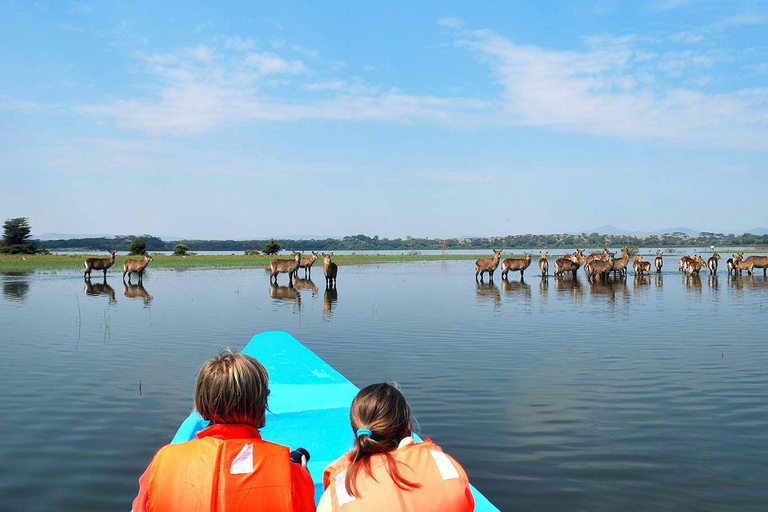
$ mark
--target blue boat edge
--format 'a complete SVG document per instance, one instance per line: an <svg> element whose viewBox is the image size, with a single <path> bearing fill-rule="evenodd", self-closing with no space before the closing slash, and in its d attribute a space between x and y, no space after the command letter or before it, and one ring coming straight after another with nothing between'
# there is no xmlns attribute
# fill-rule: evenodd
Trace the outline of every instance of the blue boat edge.
<svg viewBox="0 0 768 512"><path fill-rule="evenodd" d="M290 393L275 393L283 388L299 388L286 390L292 393L301 392L299 402L308 405L308 399L318 398L310 407L314 410L329 411L333 410L336 417L345 409L348 424L349 406L351 402L350 393L360 391L357 387L289 333L281 331L268 331L254 335L241 351L258 359L268 370L272 393L270 397L270 411L273 415L264 430L278 422L276 417L294 416L308 411L299 407L283 407L279 400L288 398ZM315 466L310 470L315 484L315 501L318 502L322 494L322 472L327 464L345 453L353 441L351 427L347 424L347 430L337 428L338 420L333 425L335 438L345 438L347 449L340 452L334 452L335 457L318 461L316 456L317 448L309 449ZM171 442L172 444L185 442L194 438L197 432L205 428L209 424L194 410L180 425ZM475 511L482 512L500 511L481 492L471 485L471 489L475 502ZM326 388L330 385L335 386L331 392L343 389L337 398L322 392L306 394L307 389L318 386ZM309 380L331 380L320 384L295 384L296 379L307 376ZM291 447L278 437L265 434L264 439ZM301 371L295 372L298 366L310 371L311 376L303 375ZM319 479L317 462L326 462L319 470ZM414 433L414 439L421 443L421 438ZM348 437L344 436L344 431L349 432ZM274 404L275 398L279 399L278 404ZM316 401L322 402L318 408Z"/></svg>

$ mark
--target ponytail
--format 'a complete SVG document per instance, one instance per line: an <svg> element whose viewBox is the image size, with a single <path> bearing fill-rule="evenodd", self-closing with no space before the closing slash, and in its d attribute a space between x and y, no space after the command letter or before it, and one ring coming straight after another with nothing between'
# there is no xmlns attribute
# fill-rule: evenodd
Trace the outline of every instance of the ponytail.
<svg viewBox="0 0 768 512"><path fill-rule="evenodd" d="M350 411L352 427L356 434L353 448L349 456L350 464L346 474L345 485L347 492L352 496L359 497L356 481L359 472L362 467L369 477L373 477L371 459L375 455L382 455L386 458L388 473L399 489L410 490L422 487L419 483L410 481L404 477L398 469L396 461L390 452L397 449L401 440L410 435L410 408L401 392L389 384L382 383L369 386L360 391L353 401Z"/></svg>

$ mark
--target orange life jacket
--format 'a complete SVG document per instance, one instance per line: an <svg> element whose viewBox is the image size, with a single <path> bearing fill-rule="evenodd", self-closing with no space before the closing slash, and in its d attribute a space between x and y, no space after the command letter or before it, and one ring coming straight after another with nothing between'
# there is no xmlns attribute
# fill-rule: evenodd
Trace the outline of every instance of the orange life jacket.
<svg viewBox="0 0 768 512"><path fill-rule="evenodd" d="M362 466L355 480L358 497L352 496L346 492L345 479L350 462L348 454L327 467L324 474L324 488L330 489L333 510L345 512L433 512L470 512L474 510L474 503L467 475L461 465L430 440L426 438L422 443L410 444L390 452L397 465L397 469L406 480L420 484L422 487L401 489L389 474L387 458L381 454L371 457L372 478Z"/></svg>
<svg viewBox="0 0 768 512"><path fill-rule="evenodd" d="M292 482L289 449L283 446L263 441L256 430L242 425L215 425L197 434L201 438L178 444L167 445L158 451L149 469L146 510L153 512L186 511L224 512L257 510L295 512L292 496ZM218 427L226 427L226 434L223 439L210 435L199 435ZM231 438L233 429L244 429L241 438Z"/></svg>

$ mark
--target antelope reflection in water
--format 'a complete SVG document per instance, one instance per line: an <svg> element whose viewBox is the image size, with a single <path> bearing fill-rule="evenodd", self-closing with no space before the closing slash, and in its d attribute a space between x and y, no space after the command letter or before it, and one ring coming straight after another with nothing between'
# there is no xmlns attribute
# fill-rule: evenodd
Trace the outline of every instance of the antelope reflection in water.
<svg viewBox="0 0 768 512"><path fill-rule="evenodd" d="M493 302L495 307L499 307L501 303L501 296L498 288L492 281L487 283L476 281L476 297L478 302L486 302L490 301Z"/></svg>
<svg viewBox="0 0 768 512"><path fill-rule="evenodd" d="M554 278L556 292L570 292L572 297L582 296L584 292L582 284L580 280L576 277L572 278L568 277L567 278L558 276Z"/></svg>
<svg viewBox="0 0 768 512"><path fill-rule="evenodd" d="M545 274L540 280L539 286L540 290L540 298L542 302L547 302L548 288L549 288L548 283L548 278Z"/></svg>
<svg viewBox="0 0 768 512"><path fill-rule="evenodd" d="M702 290L702 282L700 276L697 274L684 274L682 277L684 282L685 288L698 294L701 294Z"/></svg>
<svg viewBox="0 0 768 512"><path fill-rule="evenodd" d="M531 286L525 282L522 276L519 281L511 280L504 278L502 280L502 288L505 293L509 295L515 294L514 295L522 294L529 303L531 299Z"/></svg>
<svg viewBox="0 0 768 512"><path fill-rule="evenodd" d="M152 302L153 298L145 289L142 282L139 282L139 284L127 284L123 280L124 288L124 295L129 298L142 298L145 306L150 304Z"/></svg>
<svg viewBox="0 0 768 512"><path fill-rule="evenodd" d="M657 274L655 277L655 283L657 288L662 288L663 286L663 275L661 274Z"/></svg>
<svg viewBox="0 0 768 512"><path fill-rule="evenodd" d="M716 273L712 273L708 276L708 280L710 288L716 293L718 292L719 284L718 277Z"/></svg>
<svg viewBox="0 0 768 512"><path fill-rule="evenodd" d="M275 301L279 301L294 302L294 306L296 310L301 310L301 298L300 293L292 284L287 286L280 286L271 281L270 288L270 297Z"/></svg>
<svg viewBox="0 0 768 512"><path fill-rule="evenodd" d="M625 278L621 278L617 279L611 279L590 281L589 284L590 293L594 295L607 295L609 302L615 302L617 297L618 296L622 297L626 303L629 299L629 291Z"/></svg>
<svg viewBox="0 0 768 512"><path fill-rule="evenodd" d="M106 277L103 281L103 283L98 283L92 284L90 278L85 278L85 286L84 290L87 295L94 296L106 295L109 299L109 302L112 303L116 302L116 295L114 290L107 282Z"/></svg>
<svg viewBox="0 0 768 512"><path fill-rule="evenodd" d="M331 316L333 313L333 308L335 307L338 297L337 288L334 286L327 286L324 293L323 314L326 316Z"/></svg>
<svg viewBox="0 0 768 512"><path fill-rule="evenodd" d="M768 278L752 275L742 276L735 275L728 278L728 282L731 288L738 290L743 290L744 287L751 288L768 288Z"/></svg>
<svg viewBox="0 0 768 512"><path fill-rule="evenodd" d="M293 283L294 287L299 290L310 290L312 295L315 296L318 292L318 288L310 278L302 279L295 276Z"/></svg>
<svg viewBox="0 0 768 512"><path fill-rule="evenodd" d="M633 289L636 291L643 289L651 284L651 278L650 274L636 274L634 278L634 284Z"/></svg>
<svg viewBox="0 0 768 512"><path fill-rule="evenodd" d="M6 299L13 301L24 301L29 291L29 281L25 277L29 273L21 272L12 272L10 273L2 273L6 277L3 281L3 294Z"/></svg>

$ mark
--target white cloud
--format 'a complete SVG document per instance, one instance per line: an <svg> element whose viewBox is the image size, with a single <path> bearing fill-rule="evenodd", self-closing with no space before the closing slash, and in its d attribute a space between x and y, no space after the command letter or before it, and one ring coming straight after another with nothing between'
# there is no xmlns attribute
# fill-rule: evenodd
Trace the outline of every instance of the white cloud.
<svg viewBox="0 0 768 512"><path fill-rule="evenodd" d="M225 48L239 51L243 51L255 49L257 46L255 40L249 37L243 38L235 36L236 37L228 37L224 39Z"/></svg>
<svg viewBox="0 0 768 512"><path fill-rule="evenodd" d="M675 9L680 7L690 2L690 0L654 0L650 2L649 9L656 11L663 11Z"/></svg>
<svg viewBox="0 0 768 512"><path fill-rule="evenodd" d="M719 52L667 52L659 54L638 45L632 37L621 38L599 37L585 39L586 47L583 51L559 51L518 44L491 31L461 31L464 38L457 43L472 49L491 69L494 76L503 87L503 97L508 123L541 126L558 130L629 139L641 139L768 150L768 88L745 88L716 93L670 84L665 75L672 74L693 83L704 83L696 71L715 65L720 59L727 60L729 55Z"/></svg>
<svg viewBox="0 0 768 512"><path fill-rule="evenodd" d="M304 86L304 88L311 91L334 90L338 90L343 89L347 87L347 83L345 81L337 80L330 81L309 83Z"/></svg>
<svg viewBox="0 0 768 512"><path fill-rule="evenodd" d="M443 17L445 18L438 19L436 23L440 26L456 29L460 29L464 27L464 23L461 19L454 17Z"/></svg>

